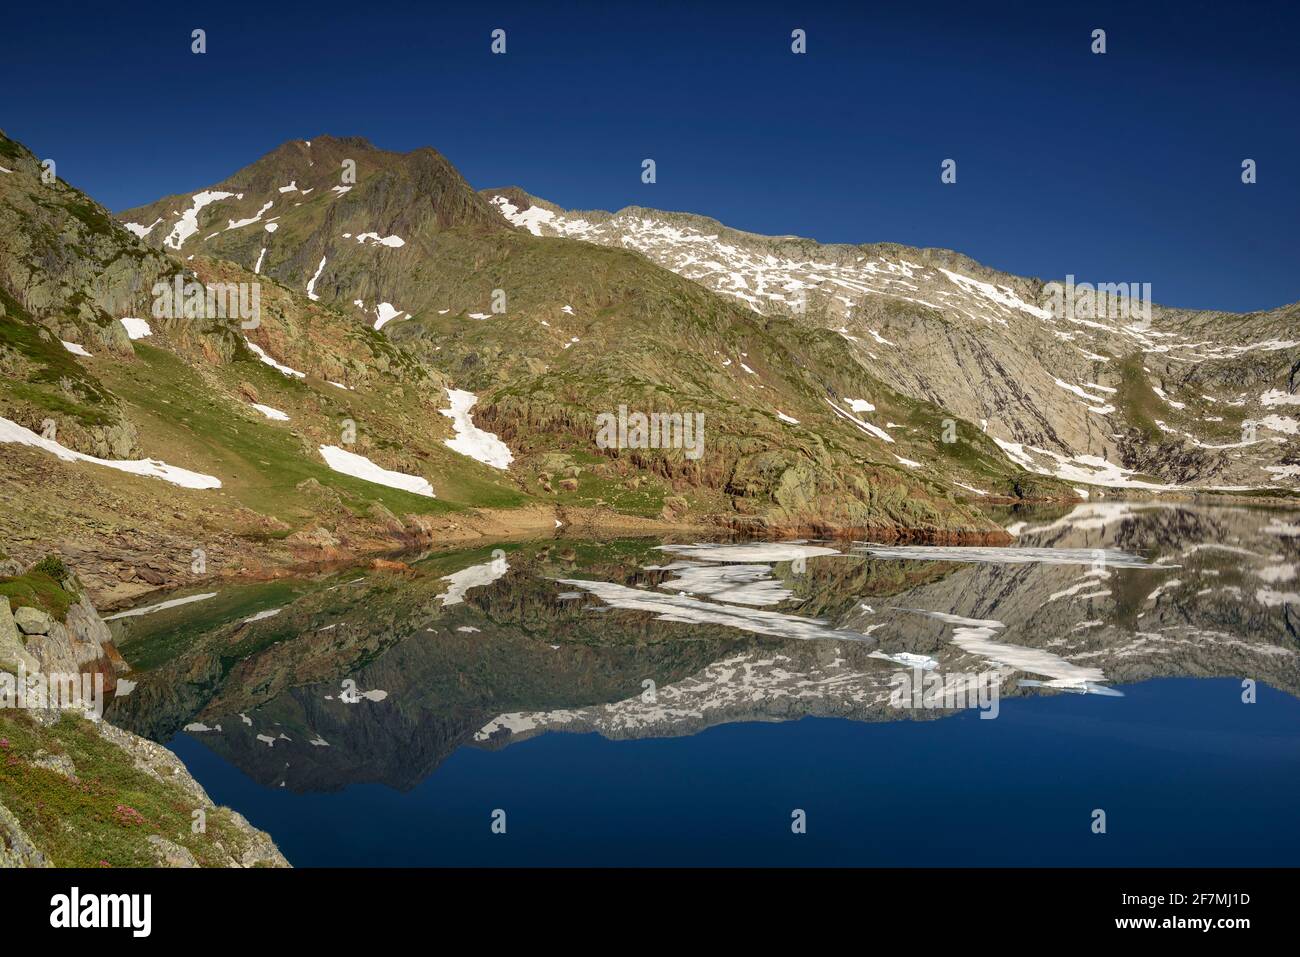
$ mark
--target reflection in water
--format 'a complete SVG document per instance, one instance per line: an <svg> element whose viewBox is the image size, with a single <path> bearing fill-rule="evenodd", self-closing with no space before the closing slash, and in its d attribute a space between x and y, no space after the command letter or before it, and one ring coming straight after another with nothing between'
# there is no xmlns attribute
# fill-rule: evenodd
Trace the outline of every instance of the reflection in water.
<svg viewBox="0 0 1300 957"><path fill-rule="evenodd" d="M1245 678L1300 696L1298 647L1300 528L1289 517L1258 510L1141 503L1095 503L1008 521L1017 539L1008 549L870 545L828 542L721 544L553 541L424 558L405 571L343 576L316 583L287 598L233 588L201 601L168 603L113 622L126 659L147 665L132 696L113 702L109 719L166 742L182 730L255 782L305 796L371 782L410 792L463 747L498 749L553 731L595 733L612 740L685 737L715 726L816 716L871 722L927 721L927 741L960 731L952 710L899 708L890 687L901 671L989 677L1006 702L1067 692L1103 697L1150 678ZM1114 702L1084 700L1100 720ZM247 613L269 605L279 607L273 618ZM601 780L599 765L572 772Z"/></svg>

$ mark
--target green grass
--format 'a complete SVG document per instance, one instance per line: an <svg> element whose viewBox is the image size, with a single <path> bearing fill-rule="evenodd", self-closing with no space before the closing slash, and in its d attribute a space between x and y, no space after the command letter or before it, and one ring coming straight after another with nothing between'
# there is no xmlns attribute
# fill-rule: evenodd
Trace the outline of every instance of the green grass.
<svg viewBox="0 0 1300 957"><path fill-rule="evenodd" d="M57 867L148 867L158 863L145 839L154 833L188 848L201 864L214 866L225 862L213 846L219 843L230 852L240 847L241 839L226 809L207 810L205 834L192 833L193 801L178 787L163 782L135 768L131 756L100 736L89 721L66 713L54 727L40 728L24 711L0 710L0 801L14 814L35 843ZM77 781L32 763L39 751L69 757L75 766Z"/></svg>
<svg viewBox="0 0 1300 957"><path fill-rule="evenodd" d="M132 406L148 451L176 465L220 476L225 491L250 508L292 523L300 517L305 498L295 487L301 482L312 478L354 500L358 512L379 501L395 513L439 514L455 510L456 505L371 483L332 471L286 429L239 418L230 402L215 396L190 368L168 351L136 342L135 347L140 361L115 370L111 381L115 392Z"/></svg>
<svg viewBox="0 0 1300 957"><path fill-rule="evenodd" d="M1122 358L1119 368L1122 378L1113 402L1129 424L1140 431L1149 442L1163 442L1163 436L1155 420L1166 416L1163 404L1150 385L1143 367L1141 353Z"/></svg>
<svg viewBox="0 0 1300 957"><path fill-rule="evenodd" d="M60 622L65 621L68 609L75 601L75 597L64 590L59 583L42 571L32 570L20 576L0 578L0 594L9 598L11 609L27 606L43 610Z"/></svg>
<svg viewBox="0 0 1300 957"><path fill-rule="evenodd" d="M111 398L99 382L82 367L54 336L37 324L16 300L0 286L0 303L4 308L4 319L0 321L0 349L11 349L34 366L27 374L25 382L0 376L0 393L54 413L72 417L90 426L109 424L115 420L104 408Z"/></svg>

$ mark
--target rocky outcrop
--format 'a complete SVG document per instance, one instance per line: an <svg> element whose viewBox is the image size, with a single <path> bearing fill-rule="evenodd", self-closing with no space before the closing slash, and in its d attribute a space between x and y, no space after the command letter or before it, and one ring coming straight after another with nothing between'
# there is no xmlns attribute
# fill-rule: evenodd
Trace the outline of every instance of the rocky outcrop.
<svg viewBox="0 0 1300 957"><path fill-rule="evenodd" d="M26 649L23 635L11 610L8 597L0 596L0 670L18 671L20 666L30 673L40 669L39 661ZM20 613L25 609L19 608Z"/></svg>
<svg viewBox="0 0 1300 957"><path fill-rule="evenodd" d="M0 869L19 867L51 867L50 863L43 853L37 848L18 820L4 805L0 802Z"/></svg>
<svg viewBox="0 0 1300 957"><path fill-rule="evenodd" d="M113 648L109 629L85 594L69 607L62 623L45 612L31 607L18 608L14 616L17 627L26 637L26 650L36 661L41 672L71 674L86 670L103 670L107 673L115 673L114 659L121 660Z"/></svg>
<svg viewBox="0 0 1300 957"><path fill-rule="evenodd" d="M81 788L78 767L63 745L71 737L82 741L93 735L114 746L108 762L123 765L146 777L161 791L166 805L212 816L221 822L220 836L203 842L201 849L206 864L231 867L288 867L288 863L268 835L252 826L241 814L217 806L176 756L164 747L90 715L50 707L17 713L0 710L0 746L9 765L47 773L47 786L57 790L66 787ZM0 670L36 676L96 671L106 674L106 693L111 696L116 686L115 673L128 668L113 646L109 629L87 597L79 595L68 606L62 621L45 609L25 604L11 611L9 598L0 596ZM6 802L5 779L0 775L0 867L35 867L61 863L42 843L39 829L47 823L41 819L24 821ZM194 851L161 832L142 835L149 859L159 867L199 867ZM97 796L111 802L114 795L100 793L120 776L120 767L107 776L100 766L91 775L100 781ZM93 828L73 816L59 823L67 831L89 830L86 840L93 841ZM146 820L127 804L117 804L117 811L130 817L129 825ZM62 585L69 592L79 591L75 577L69 577ZM21 732L26 747L19 750L8 740ZM25 807L26 795L20 794L14 807ZM102 762L102 752L92 749L89 753ZM139 785L131 784L132 793L139 793Z"/></svg>

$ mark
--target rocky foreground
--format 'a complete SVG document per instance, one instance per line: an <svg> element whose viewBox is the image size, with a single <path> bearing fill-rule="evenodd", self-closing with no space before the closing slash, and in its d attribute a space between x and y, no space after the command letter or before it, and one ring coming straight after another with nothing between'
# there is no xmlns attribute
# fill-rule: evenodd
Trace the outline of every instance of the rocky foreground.
<svg viewBox="0 0 1300 957"><path fill-rule="evenodd" d="M27 569L0 554L0 867L289 867L270 837L231 809L218 807L170 750L95 717L93 696L75 703L33 697L36 689L72 680L84 688L102 688L103 699L129 694L135 685L123 676L129 668L112 645L107 627L73 575L56 559L47 559ZM33 695L19 694L20 680Z"/></svg>

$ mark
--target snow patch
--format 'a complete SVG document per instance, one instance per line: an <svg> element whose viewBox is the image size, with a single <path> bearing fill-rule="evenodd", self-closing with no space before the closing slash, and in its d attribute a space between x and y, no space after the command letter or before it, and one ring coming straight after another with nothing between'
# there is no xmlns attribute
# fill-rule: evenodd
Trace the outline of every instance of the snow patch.
<svg viewBox="0 0 1300 957"><path fill-rule="evenodd" d="M124 317L119 320L125 330L129 339L134 340L140 339L151 335L152 333L149 323L145 320L133 317Z"/></svg>
<svg viewBox="0 0 1300 957"><path fill-rule="evenodd" d="M0 417L0 442L25 445L41 449L54 455L62 460L86 462L141 476L157 478L179 486L196 489L207 489L220 488L223 484L215 477L168 465L162 461L150 459L140 460L112 460L102 459L69 449L52 440L46 439L8 419Z"/></svg>
<svg viewBox="0 0 1300 957"><path fill-rule="evenodd" d="M198 216L202 209L214 202L231 197L232 193L220 191L203 191L193 195L191 207L184 212L164 241L165 245L177 250L181 249L185 242L199 231Z"/></svg>
<svg viewBox="0 0 1300 957"><path fill-rule="evenodd" d="M320 297L314 292L315 286L322 273L326 263L326 257L323 256L314 275L307 283L306 290L308 298L313 301L318 301Z"/></svg>
<svg viewBox="0 0 1300 957"><path fill-rule="evenodd" d="M447 439L443 442L452 450L495 468L506 469L513 460L513 453L495 434L482 430L473 424L469 411L478 399L476 395L464 390L446 389L451 406L439 412L451 419L456 436L452 439Z"/></svg>
<svg viewBox="0 0 1300 957"><path fill-rule="evenodd" d="M289 421L289 416L285 413L272 407L265 405L256 403L252 403L252 407L256 409L267 418L276 421Z"/></svg>
<svg viewBox="0 0 1300 957"><path fill-rule="evenodd" d="M345 450L336 446L320 446L319 451L329 467L333 470L362 480L432 498L435 496L430 483L422 477L385 469L365 457Z"/></svg>

